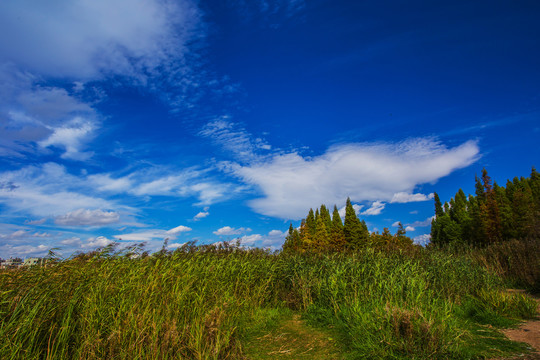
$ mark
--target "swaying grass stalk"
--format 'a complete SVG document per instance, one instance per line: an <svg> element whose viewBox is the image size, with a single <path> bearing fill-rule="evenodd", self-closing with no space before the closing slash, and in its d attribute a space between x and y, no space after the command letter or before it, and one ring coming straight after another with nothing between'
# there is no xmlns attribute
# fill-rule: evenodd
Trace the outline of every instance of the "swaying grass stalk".
<svg viewBox="0 0 540 360"><path fill-rule="evenodd" d="M314 254L292 255L234 248L186 247L172 253L164 252L151 257L131 259L119 252L106 251L87 258L81 256L46 268L36 268L0 272L0 359L243 359L246 342L250 341L250 335L270 325L277 326L278 314L287 314L286 308L299 312L315 326L332 326L339 334L343 349L352 358L460 358L487 354L485 349L470 350L470 344L479 341L470 324L497 322L493 319L523 318L533 315L531 301L522 295L507 295L502 292L503 281L467 257L427 250L384 252L367 249L351 254Z"/></svg>

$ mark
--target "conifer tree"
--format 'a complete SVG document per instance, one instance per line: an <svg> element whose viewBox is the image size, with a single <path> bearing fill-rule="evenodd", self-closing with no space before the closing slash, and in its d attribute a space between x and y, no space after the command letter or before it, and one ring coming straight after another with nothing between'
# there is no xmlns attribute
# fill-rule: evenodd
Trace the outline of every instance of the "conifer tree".
<svg viewBox="0 0 540 360"><path fill-rule="evenodd" d="M406 236L406 230L401 222L399 222L397 231L394 237L393 241L396 245L400 247L411 246L413 243L412 239Z"/></svg>
<svg viewBox="0 0 540 360"><path fill-rule="evenodd" d="M401 237L405 236L406 232L406 230L404 228L402 223L400 221L398 224L398 228L396 234L397 237Z"/></svg>
<svg viewBox="0 0 540 360"><path fill-rule="evenodd" d="M283 252L294 252L298 250L295 247L293 236L294 229L291 222L290 225L287 236L286 236L284 244L282 246Z"/></svg>
<svg viewBox="0 0 540 360"><path fill-rule="evenodd" d="M443 210L441 202L438 194L435 191L434 195L435 211L435 215L436 217L444 215L443 214Z"/></svg>
<svg viewBox="0 0 540 360"><path fill-rule="evenodd" d="M303 251L309 250L311 247L312 242L312 238L313 238L309 229L307 225L306 219L302 219L299 232L300 242L299 248Z"/></svg>
<svg viewBox="0 0 540 360"><path fill-rule="evenodd" d="M329 250L330 241L329 240L329 233L327 227L326 229L326 224L321 215L317 219L317 225L313 243L314 249L321 252L325 252Z"/></svg>
<svg viewBox="0 0 540 360"><path fill-rule="evenodd" d="M330 229L330 234L331 246L338 251L344 251L346 243L343 228L343 224L336 205L334 206L332 217L332 221Z"/></svg>
<svg viewBox="0 0 540 360"><path fill-rule="evenodd" d="M320 215L322 218L326 226L327 231L328 230L331 229L332 223L332 221L330 213L327 207L323 204L320 208Z"/></svg>
<svg viewBox="0 0 540 360"><path fill-rule="evenodd" d="M500 241L502 239L501 234L501 222L499 209L491 181L486 169L483 169L482 174L483 190L483 200L480 204L480 211L487 242L492 243Z"/></svg>
<svg viewBox="0 0 540 360"><path fill-rule="evenodd" d="M525 179L514 181L514 190L512 207L514 215L514 222L516 230L516 238L524 238L534 234L535 230L535 223L538 219L535 219L535 211L534 200L531 187Z"/></svg>
<svg viewBox="0 0 540 360"><path fill-rule="evenodd" d="M349 197L347 199L345 211L344 232L346 243L348 248L357 248L362 246L366 244L361 240L368 240L363 238L363 230L361 222L357 216Z"/></svg>
<svg viewBox="0 0 540 360"><path fill-rule="evenodd" d="M316 229L316 222L314 213L312 208L309 209L308 215L306 219L306 226L311 238L315 235Z"/></svg>

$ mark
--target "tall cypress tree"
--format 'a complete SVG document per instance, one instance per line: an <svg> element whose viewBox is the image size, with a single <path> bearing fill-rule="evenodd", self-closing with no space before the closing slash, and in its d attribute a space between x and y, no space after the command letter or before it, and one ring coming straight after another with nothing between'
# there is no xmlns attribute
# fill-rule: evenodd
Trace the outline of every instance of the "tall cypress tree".
<svg viewBox="0 0 540 360"><path fill-rule="evenodd" d="M442 204L440 200L439 196L435 191L434 196L435 214L436 217L444 215L443 214L443 209Z"/></svg>
<svg viewBox="0 0 540 360"><path fill-rule="evenodd" d="M483 169L482 174L482 179L484 191L483 201L480 205L480 209L482 220L484 226L487 243L493 243L502 240L502 229L499 208L490 178L486 169Z"/></svg>
<svg viewBox="0 0 540 360"><path fill-rule="evenodd" d="M357 216L349 197L347 199L345 213L344 229L344 233L346 242L348 248L357 248L366 244L362 244L362 237L363 231L361 222Z"/></svg>
<svg viewBox="0 0 540 360"><path fill-rule="evenodd" d="M310 231L307 225L306 219L302 219L299 232L300 242L299 248L303 251L310 249L312 242L313 237L312 236Z"/></svg>
<svg viewBox="0 0 540 360"><path fill-rule="evenodd" d="M306 219L306 226L310 235L310 236L312 239L315 234L316 230L316 221L314 213L312 208L309 209L308 215Z"/></svg>
<svg viewBox="0 0 540 360"><path fill-rule="evenodd" d="M327 227L326 229L326 224L321 215L317 219L317 225L313 243L315 250L319 251L324 252L328 251L330 247L329 234Z"/></svg>
<svg viewBox="0 0 540 360"><path fill-rule="evenodd" d="M283 252L294 252L298 250L296 249L295 248L294 239L293 237L294 229L292 225L292 223L290 223L290 225L287 236L286 236L284 244L282 246Z"/></svg>
<svg viewBox="0 0 540 360"><path fill-rule="evenodd" d="M331 244L334 249L338 251L342 251L345 250L346 244L345 235L343 229L343 224L336 205L334 207L332 217L332 221L330 229L330 234Z"/></svg>
<svg viewBox="0 0 540 360"><path fill-rule="evenodd" d="M327 207L323 204L320 208L320 215L322 218L324 222L327 229L327 230L331 229L332 223L332 221L330 213Z"/></svg>

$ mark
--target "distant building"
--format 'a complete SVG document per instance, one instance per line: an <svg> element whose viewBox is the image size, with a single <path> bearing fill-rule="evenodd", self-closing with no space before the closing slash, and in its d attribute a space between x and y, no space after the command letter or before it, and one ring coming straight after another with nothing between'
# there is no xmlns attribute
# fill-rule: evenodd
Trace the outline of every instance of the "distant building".
<svg viewBox="0 0 540 360"><path fill-rule="evenodd" d="M22 263L21 259L17 258L14 259L12 258L5 260L0 264L0 268L5 269L12 268L16 268L22 265Z"/></svg>
<svg viewBox="0 0 540 360"><path fill-rule="evenodd" d="M45 261L45 259L41 258L28 258L23 261L22 266L32 266L36 265L40 266L44 265Z"/></svg>
<svg viewBox="0 0 540 360"><path fill-rule="evenodd" d="M11 259L4 260L0 262L0 269L13 269L22 267L33 266L44 266L46 262L46 259L42 258L28 258L23 261L22 259L18 258L9 258Z"/></svg>

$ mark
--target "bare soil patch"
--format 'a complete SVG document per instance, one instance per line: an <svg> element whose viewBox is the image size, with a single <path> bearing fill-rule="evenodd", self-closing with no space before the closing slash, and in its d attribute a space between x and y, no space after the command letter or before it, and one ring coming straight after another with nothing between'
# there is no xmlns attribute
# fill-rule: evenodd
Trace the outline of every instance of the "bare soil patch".
<svg viewBox="0 0 540 360"><path fill-rule="evenodd" d="M532 353L525 355L518 356L512 359L540 360L540 298L534 297L538 304L537 311L537 315L536 319L524 322L517 329L507 329L502 332L511 340L529 344L529 345L536 350ZM520 290L508 290L511 292L525 292Z"/></svg>

